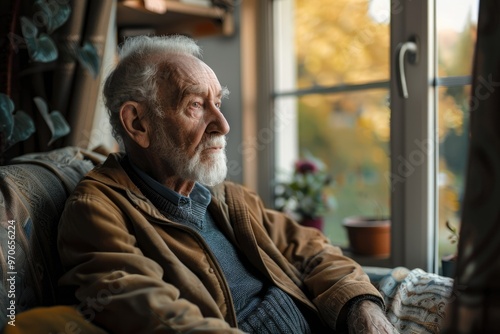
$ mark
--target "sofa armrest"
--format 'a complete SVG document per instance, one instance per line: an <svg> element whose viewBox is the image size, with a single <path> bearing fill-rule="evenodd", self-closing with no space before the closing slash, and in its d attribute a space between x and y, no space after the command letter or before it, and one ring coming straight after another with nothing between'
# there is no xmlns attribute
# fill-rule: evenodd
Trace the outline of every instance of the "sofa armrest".
<svg viewBox="0 0 500 334"><path fill-rule="evenodd" d="M10 307L12 300L15 305L15 315L36 306L54 305L57 301L57 280L62 272L56 245L57 227L66 199L79 181L99 160L103 161L105 157L74 147L66 147L48 152L28 154L14 159L7 165L0 167L0 277L2 281L0 285L0 309L5 310ZM0 329L7 320L5 312L0 312Z"/></svg>

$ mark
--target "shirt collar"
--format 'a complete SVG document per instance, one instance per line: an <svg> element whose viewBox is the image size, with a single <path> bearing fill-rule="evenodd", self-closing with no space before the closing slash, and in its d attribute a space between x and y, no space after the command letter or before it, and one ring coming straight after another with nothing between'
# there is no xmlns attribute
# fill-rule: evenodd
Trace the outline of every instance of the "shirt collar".
<svg viewBox="0 0 500 334"><path fill-rule="evenodd" d="M129 160L130 164L139 177L150 187L160 195L172 203L180 207L187 206L191 207L191 201L194 201L200 204L206 208L211 200L211 194L209 190L198 182L196 182L191 193L190 193L189 197L184 196L168 188L157 181L134 164Z"/></svg>

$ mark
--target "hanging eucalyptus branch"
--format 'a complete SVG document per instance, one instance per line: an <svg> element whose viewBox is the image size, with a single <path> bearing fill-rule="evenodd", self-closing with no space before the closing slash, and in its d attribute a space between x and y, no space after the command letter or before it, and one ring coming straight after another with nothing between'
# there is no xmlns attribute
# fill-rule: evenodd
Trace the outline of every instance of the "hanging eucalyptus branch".
<svg viewBox="0 0 500 334"><path fill-rule="evenodd" d="M0 142L0 148L4 151L13 145L29 138L36 130L34 122L30 116L22 110L18 110L14 113L15 107L14 103L7 95L0 93L0 132L2 140ZM70 133L70 128L63 116L59 111L54 111L50 112L46 102L40 97L34 97L34 102L51 132L51 138L48 144L49 146L56 140Z"/></svg>
<svg viewBox="0 0 500 334"><path fill-rule="evenodd" d="M61 50L68 57L79 62L81 66L88 70L95 78L99 71L100 66L99 57L96 49L93 44L87 41L80 46L75 43L67 45L57 45L51 36L55 30L59 28L69 20L71 9L68 3L63 1L48 0L35 0L34 6L39 9L31 20L24 16L20 18L21 24L22 38L16 42L20 42L26 45L31 61L45 63L57 60ZM44 30L45 31L39 31L38 26ZM34 24L39 21L43 23Z"/></svg>
<svg viewBox="0 0 500 334"><path fill-rule="evenodd" d="M20 109L14 113L15 106L12 100L6 95L0 93L0 148L2 152L16 143L28 139L35 131L35 126L33 121L30 116Z"/></svg>
<svg viewBox="0 0 500 334"><path fill-rule="evenodd" d="M20 73L24 75L46 70L48 68L40 65L55 62L61 55L66 59L77 61L82 67L91 73L95 79L98 75L100 67L100 59L94 45L86 40L81 45L74 43L57 44L51 35L67 22L71 15L71 7L68 0L34 0L34 13L32 17L20 16L21 36L17 35L11 30L8 35L10 42L11 52L17 53L21 49L26 49L30 60L34 65ZM8 72L7 94L0 94L0 154L16 143L28 139L35 131L35 125L31 117L22 110L15 110L15 104L8 95L12 92L10 88L11 72ZM35 97L34 102L51 132L51 138L48 145L52 144L55 140L70 133L70 128L67 122L59 111L50 112L47 102L41 97ZM19 8L19 2L15 3L15 13ZM9 65L8 71L12 71Z"/></svg>

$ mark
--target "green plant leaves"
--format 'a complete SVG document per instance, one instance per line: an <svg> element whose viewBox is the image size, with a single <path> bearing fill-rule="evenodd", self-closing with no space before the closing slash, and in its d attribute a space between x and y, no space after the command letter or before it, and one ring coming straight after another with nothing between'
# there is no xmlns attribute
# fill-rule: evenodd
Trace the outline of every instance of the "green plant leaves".
<svg viewBox="0 0 500 334"><path fill-rule="evenodd" d="M13 114L15 106L12 100L6 95L0 93L0 132L4 137L7 143L0 149L5 150L18 142L28 139L35 131L35 126L33 121L30 116L20 109L14 114Z"/></svg>
<svg viewBox="0 0 500 334"><path fill-rule="evenodd" d="M71 12L71 8L68 1L65 3L61 1L57 1L35 0L35 6L38 10L37 14L43 22L44 21L47 28L47 33L50 34L55 30L61 26L69 19Z"/></svg>
<svg viewBox="0 0 500 334"><path fill-rule="evenodd" d="M14 104L12 100L8 96L4 94L0 94L0 133L2 133L7 137L5 138L10 138L12 134L14 127L14 120L12 114L14 110Z"/></svg>
<svg viewBox="0 0 500 334"><path fill-rule="evenodd" d="M25 40L28 51L30 58L34 61L45 62L49 62L57 59L58 55L58 50L54 42L51 37L44 33L43 33L38 36L38 29L33 22L29 19L25 17L21 17L21 28L23 36Z"/></svg>
<svg viewBox="0 0 500 334"><path fill-rule="evenodd" d="M330 210L336 208L336 202L330 192L331 179L330 175L326 172L326 167L322 161L310 155L307 158L296 161L293 173L287 181L278 183L275 189L276 198L276 206L278 210L290 213L298 220L309 218L316 218L321 216Z"/></svg>
<svg viewBox="0 0 500 334"><path fill-rule="evenodd" d="M70 133L71 130L69 125L59 111L55 111L49 112L49 109L45 100L39 97L35 97L34 101L43 118L47 124L50 130L52 135L48 145L50 145L56 140Z"/></svg>
<svg viewBox="0 0 500 334"><path fill-rule="evenodd" d="M23 111L19 110L14 113L15 106L13 102L7 95L0 93L0 133L6 142L1 149L5 150L18 142L28 139L35 131L35 125L31 117ZM56 111L49 112L49 109L45 100L40 97L35 97L34 101L43 118L47 124L51 132L51 138L48 144L50 145L56 140L70 133L70 127L60 112Z"/></svg>
<svg viewBox="0 0 500 334"><path fill-rule="evenodd" d="M30 19L26 17L21 17L21 31L28 50L29 55L32 60L45 63L53 61L58 58L58 50L54 41L49 35L56 29L63 25L69 18L71 13L71 9L69 2L65 2L50 0L35 0L35 12L33 16L35 23ZM46 32L39 33L38 27L46 26Z"/></svg>
<svg viewBox="0 0 500 334"><path fill-rule="evenodd" d="M56 60L59 56L58 48L55 42L49 35L64 24L69 18L71 14L71 8L68 1L42 0L35 0L35 12L32 19L25 17L21 17L21 31L31 60L46 63ZM100 71L100 58L94 45L89 42L85 42L81 47L74 45L67 46L66 49L71 57L79 61L83 68L89 71L95 79ZM39 33L39 28L45 26L46 32Z"/></svg>
<svg viewBox="0 0 500 334"><path fill-rule="evenodd" d="M100 61L99 56L96 49L94 45L89 42L85 42L82 47L75 50L75 55L81 65L85 68L91 73L94 78L96 78L99 72L100 65Z"/></svg>
<svg viewBox="0 0 500 334"><path fill-rule="evenodd" d="M14 115L14 129L11 137L9 143L10 146L18 142L24 141L30 137L35 131L35 125L32 119L28 114L21 110L18 110Z"/></svg>

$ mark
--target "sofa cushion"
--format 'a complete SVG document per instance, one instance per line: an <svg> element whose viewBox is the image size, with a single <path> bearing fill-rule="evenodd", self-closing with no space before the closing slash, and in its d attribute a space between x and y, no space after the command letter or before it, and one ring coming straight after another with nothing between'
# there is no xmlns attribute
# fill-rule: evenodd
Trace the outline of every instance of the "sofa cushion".
<svg viewBox="0 0 500 334"><path fill-rule="evenodd" d="M58 333L101 334L107 334L106 331L88 321L82 314L78 312L76 308L69 306L53 306L49 307L39 307L31 309L17 316L15 322L8 323L0 333L5 334L37 334Z"/></svg>
<svg viewBox="0 0 500 334"><path fill-rule="evenodd" d="M0 329L8 321L10 313L17 314L37 306L54 305L58 299L57 281L62 271L56 245L57 227L66 199L81 178L95 165L104 160L104 156L85 150L74 147L67 147L48 152L28 154L14 159L4 166L0 166L0 277L2 281L0 285L0 306L2 310L8 309L14 303L16 311L0 312Z"/></svg>

